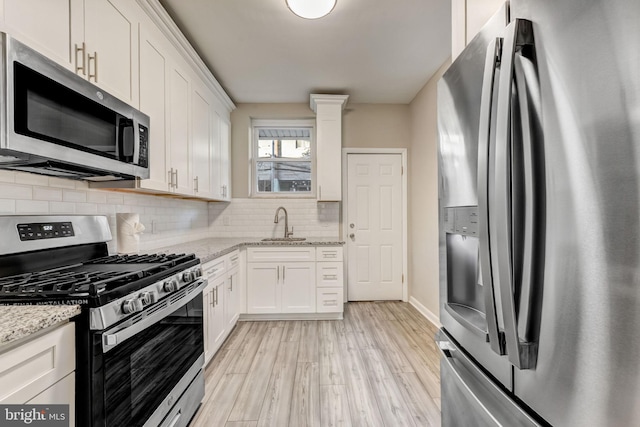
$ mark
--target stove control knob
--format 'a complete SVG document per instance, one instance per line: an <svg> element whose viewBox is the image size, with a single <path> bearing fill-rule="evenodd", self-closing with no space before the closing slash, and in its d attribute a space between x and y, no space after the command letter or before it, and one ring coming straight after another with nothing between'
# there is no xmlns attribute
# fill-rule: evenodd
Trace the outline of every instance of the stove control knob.
<svg viewBox="0 0 640 427"><path fill-rule="evenodd" d="M173 279L170 280L164 283L163 288L165 292L174 292L178 290L178 284L177 280Z"/></svg>
<svg viewBox="0 0 640 427"><path fill-rule="evenodd" d="M202 268L200 267L199 267L193 271L195 278L198 278L202 276L203 274Z"/></svg>
<svg viewBox="0 0 640 427"><path fill-rule="evenodd" d="M193 272L189 271L185 271L182 276L182 280L186 283L189 283L194 280L195 276Z"/></svg>
<svg viewBox="0 0 640 427"><path fill-rule="evenodd" d="M136 298L134 299L128 299L123 302L122 307L122 311L126 314L128 314L138 312L143 310L143 303L140 299Z"/></svg>
<svg viewBox="0 0 640 427"><path fill-rule="evenodd" d="M158 301L157 294L155 291L150 291L146 292L142 292L139 296L139 298L143 306L146 306L154 303Z"/></svg>

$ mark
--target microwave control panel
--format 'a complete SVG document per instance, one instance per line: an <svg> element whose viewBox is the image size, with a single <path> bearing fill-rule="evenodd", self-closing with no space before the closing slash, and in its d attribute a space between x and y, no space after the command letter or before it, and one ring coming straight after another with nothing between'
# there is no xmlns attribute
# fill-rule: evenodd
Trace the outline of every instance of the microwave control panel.
<svg viewBox="0 0 640 427"><path fill-rule="evenodd" d="M138 165L142 167L148 167L148 129L144 126L139 124L139 160Z"/></svg>
<svg viewBox="0 0 640 427"><path fill-rule="evenodd" d="M71 222L53 222L49 223L41 223L19 224L17 226L18 233L21 241L37 240L55 238L70 237L74 236L73 226Z"/></svg>

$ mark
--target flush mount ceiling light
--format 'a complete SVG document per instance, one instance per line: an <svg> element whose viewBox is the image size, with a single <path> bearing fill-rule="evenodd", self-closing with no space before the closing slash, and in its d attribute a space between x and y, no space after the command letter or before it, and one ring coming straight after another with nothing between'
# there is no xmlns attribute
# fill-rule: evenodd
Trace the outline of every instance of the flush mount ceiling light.
<svg viewBox="0 0 640 427"><path fill-rule="evenodd" d="M323 17L330 13L335 6L337 0L286 0L287 5L293 13L303 18L310 19L315 19Z"/></svg>

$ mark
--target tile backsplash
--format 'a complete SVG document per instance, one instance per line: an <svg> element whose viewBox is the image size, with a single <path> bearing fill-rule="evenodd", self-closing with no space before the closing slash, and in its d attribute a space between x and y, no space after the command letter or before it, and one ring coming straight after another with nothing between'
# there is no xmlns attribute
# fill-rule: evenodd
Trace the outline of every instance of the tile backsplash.
<svg viewBox="0 0 640 427"><path fill-rule="evenodd" d="M116 252L116 213L138 213L146 229L140 237L140 250L147 250L212 237L281 237L284 233L284 218L282 213L278 225L273 222L276 209L282 205L288 210L289 226L294 228L294 237L315 237L338 238L340 223L340 203L319 203L314 199L234 199L229 203L218 203L162 197L137 193L89 189L88 182L47 177L42 175L0 170L0 215L96 214L107 215L114 239L109 244L110 253Z"/></svg>
<svg viewBox="0 0 640 427"><path fill-rule="evenodd" d="M33 215L68 214L107 215L114 240L108 243L110 252L116 252L117 247L116 236L116 213L139 213L140 221L146 228L140 239L140 250L146 250L210 237L207 202L168 198L134 193L90 189L87 182L47 177L42 175L0 170L0 215Z"/></svg>
<svg viewBox="0 0 640 427"><path fill-rule="evenodd" d="M226 237L284 237L284 213L280 213L280 219L278 224L274 223L275 212L279 206L284 206L288 213L289 226L294 232L293 237L315 237L338 238L340 233L340 204L332 202L319 203L314 199L260 199L238 198L229 203L209 203L209 211L210 229L213 236Z"/></svg>

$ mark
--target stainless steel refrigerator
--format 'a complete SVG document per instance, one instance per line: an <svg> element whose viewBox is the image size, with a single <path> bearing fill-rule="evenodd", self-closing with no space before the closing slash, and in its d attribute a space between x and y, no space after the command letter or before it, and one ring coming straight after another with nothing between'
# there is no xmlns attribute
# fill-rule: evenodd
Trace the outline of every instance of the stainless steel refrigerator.
<svg viewBox="0 0 640 427"><path fill-rule="evenodd" d="M640 426L640 0L512 0L493 17L448 69L438 86L441 324L438 341L441 350L442 426Z"/></svg>

